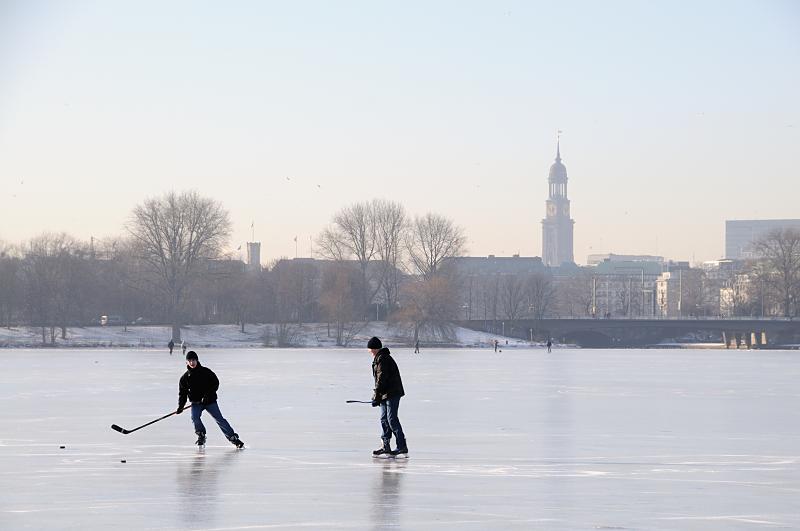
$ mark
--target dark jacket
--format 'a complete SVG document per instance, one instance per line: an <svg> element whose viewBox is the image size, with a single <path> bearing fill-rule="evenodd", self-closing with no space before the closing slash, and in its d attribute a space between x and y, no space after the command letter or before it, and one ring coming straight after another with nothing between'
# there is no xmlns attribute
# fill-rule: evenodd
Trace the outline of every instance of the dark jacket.
<svg viewBox="0 0 800 531"><path fill-rule="evenodd" d="M204 404L210 404L216 402L217 398L216 392L219 387L219 381L214 372L198 363L194 369L190 368L181 376L179 383L179 408L181 408L186 404L187 396L189 401L193 403L200 402Z"/></svg>
<svg viewBox="0 0 800 531"><path fill-rule="evenodd" d="M382 400L394 397L401 397L405 395L400 374L398 367L395 361L391 356L388 348L381 348L373 359L372 368L375 384L373 399Z"/></svg>

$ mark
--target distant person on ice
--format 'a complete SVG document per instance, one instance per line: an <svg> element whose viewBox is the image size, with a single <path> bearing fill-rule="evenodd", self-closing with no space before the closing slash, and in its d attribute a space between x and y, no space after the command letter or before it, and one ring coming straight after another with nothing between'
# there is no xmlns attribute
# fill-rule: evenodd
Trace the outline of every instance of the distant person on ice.
<svg viewBox="0 0 800 531"><path fill-rule="evenodd" d="M414 353L420 353L419 346L419 342L418 339L415 343L415 348Z"/></svg>
<svg viewBox="0 0 800 531"><path fill-rule="evenodd" d="M548 338L546 345L547 347L547 352L550 353L551 353L552 345L552 340Z"/></svg>
<svg viewBox="0 0 800 531"><path fill-rule="evenodd" d="M190 351L186 354L187 370L179 380L179 401L176 413L181 413L188 399L191 403L191 418L198 438L196 444L200 446L206 445L206 430L200 418L202 413L205 409L214 419L227 439L239 449L245 446L228 422L222 415L217 404L217 391L219 387L219 381L214 372L200 364L197 355L194 351Z"/></svg>
<svg viewBox="0 0 800 531"><path fill-rule="evenodd" d="M379 338L373 336L368 342L367 347L373 356L372 369L375 387L372 402L373 407L380 407L380 420L382 431L382 447L372 452L373 456L407 454L408 450L404 433L398 417L400 398L405 396L399 369L388 348L384 348ZM391 450L390 441L394 433L397 449Z"/></svg>
<svg viewBox="0 0 800 531"><path fill-rule="evenodd" d="M181 342L182 354L186 356L187 344L186 342L182 340Z"/></svg>
<svg viewBox="0 0 800 531"><path fill-rule="evenodd" d="M170 339L169 344L168 342L169 354L171 355L173 354L173 350L175 345L173 339Z"/></svg>

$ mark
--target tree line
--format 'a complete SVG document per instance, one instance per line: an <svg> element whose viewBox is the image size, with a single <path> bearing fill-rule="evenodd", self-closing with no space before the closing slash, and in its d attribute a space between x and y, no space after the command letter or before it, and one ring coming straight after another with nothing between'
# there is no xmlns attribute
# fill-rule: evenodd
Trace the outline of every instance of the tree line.
<svg viewBox="0 0 800 531"><path fill-rule="evenodd" d="M0 322L6 326L26 325L41 328L42 342L54 342L58 334L65 338L68 327L98 324L99 315L119 315L128 324L171 324L173 339L179 340L182 325L205 323L238 323L244 331L245 323L264 322L277 323L277 344L290 342L293 325L305 322L328 322L339 344L347 344L362 323L375 317L407 325L415 339L422 333L445 334L458 309L454 272L445 267L446 260L464 253L466 239L462 229L445 217L432 213L411 218L400 203L379 199L353 204L338 211L317 239L318 259L277 259L266 267L249 268L226 252L231 230L230 213L218 202L190 190L149 199L134 208L121 236L105 241L82 241L64 233L45 233L17 246L0 244Z"/></svg>
<svg viewBox="0 0 800 531"><path fill-rule="evenodd" d="M368 320L385 320L407 330L408 338L451 336L453 320L506 321L512 331L516 320L552 317L592 317L596 310L598 277L591 268L575 267L567 274L555 274L551 269L515 274L463 274L457 261L466 251L465 233L452 220L434 213L411 217L400 203L378 199L355 203L337 211L317 238L315 259L277 259L265 267L249 268L227 250L231 230L230 213L218 202L192 191L168 193L135 206L120 237L99 241L83 241L63 233L45 233L19 245L0 244L0 324L7 327L23 325L41 328L42 343L54 343L58 335L66 337L68 327L98 324L99 315L119 315L126 324L171 324L173 338L179 341L182 325L237 322L243 330L247 323L276 323L274 344L289 345L299 323L328 322L330 335L345 346ZM690 268L682 277L680 316L797 316L800 312L800 232L789 229L772 231L753 244L757 259L739 263L725 275ZM653 298L647 299L635 277L602 281L613 287L613 293L606 291L606 303L617 309L611 317L646 315Z"/></svg>

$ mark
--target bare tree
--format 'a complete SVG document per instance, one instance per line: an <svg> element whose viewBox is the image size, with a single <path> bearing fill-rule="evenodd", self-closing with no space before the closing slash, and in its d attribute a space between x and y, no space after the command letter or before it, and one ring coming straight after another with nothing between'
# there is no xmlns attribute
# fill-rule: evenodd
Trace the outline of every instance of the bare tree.
<svg viewBox="0 0 800 531"><path fill-rule="evenodd" d="M720 291L720 313L725 316L743 316L752 315L754 307L753 286L750 275L746 273L737 273L725 282L724 286Z"/></svg>
<svg viewBox="0 0 800 531"><path fill-rule="evenodd" d="M360 313L356 311L359 277L358 271L346 263L338 262L327 268L323 275L323 284L320 296L320 306L328 322L334 324L336 335L336 344L340 346L347 346L354 334L363 327L363 322L359 322Z"/></svg>
<svg viewBox="0 0 800 531"><path fill-rule="evenodd" d="M583 317L592 315L593 289L593 280L591 275L584 270L580 270L571 276L554 280L554 287L556 291L557 299L557 313L561 315L567 315L571 317Z"/></svg>
<svg viewBox="0 0 800 531"><path fill-rule="evenodd" d="M50 342L54 344L56 327L65 321L64 308L68 297L64 273L64 257L74 248L75 242L71 237L63 233L59 234L45 233L31 240L25 255L24 270L26 281L26 298L30 321L33 326L41 327L42 342L47 343L47 328L50 332Z"/></svg>
<svg viewBox="0 0 800 531"><path fill-rule="evenodd" d="M134 209L128 230L137 243L142 258L154 271L166 298L174 340L180 340L183 311L191 284L199 275L198 266L202 260L216 257L229 237L231 225L227 211L215 200L202 197L194 190L180 193L170 192L162 197L149 199Z"/></svg>
<svg viewBox="0 0 800 531"><path fill-rule="evenodd" d="M484 321L497 321L499 317L500 297L500 276L497 274L490 274L479 277L478 288L478 300L482 308L482 312L479 312L479 316L482 313Z"/></svg>
<svg viewBox="0 0 800 531"><path fill-rule="evenodd" d="M400 266L402 261L403 243L407 226L405 210L401 204L395 202L383 200L374 200L372 204L375 216L377 253L381 261L384 297L388 314L396 309L400 280Z"/></svg>
<svg viewBox="0 0 800 531"><path fill-rule="evenodd" d="M793 229L777 229L772 231L755 243L754 247L757 254L763 261L771 274L763 278L772 285L779 294L784 317L792 317L796 312L796 307L800 299L800 231Z"/></svg>
<svg viewBox="0 0 800 531"><path fill-rule="evenodd" d="M0 242L0 322L9 329L21 305L22 290L21 277L21 261L15 249L5 245Z"/></svg>
<svg viewBox="0 0 800 531"><path fill-rule="evenodd" d="M465 252L466 238L461 228L457 226L449 219L433 213L429 213L421 217L417 217L412 224L407 241L407 248L411 264L415 272L426 278L430 278L436 275L445 261L450 258L460 256Z"/></svg>
<svg viewBox="0 0 800 531"><path fill-rule="evenodd" d="M511 325L513 330L514 322L521 317L525 310L525 301L526 297L525 282L520 275L502 275L500 282L500 296L504 319L511 321Z"/></svg>
<svg viewBox="0 0 800 531"><path fill-rule="evenodd" d="M433 339L451 339L453 334L452 321L457 318L458 308L458 291L454 281L449 277L441 275L428 278L420 277L412 281L404 282L401 294L401 308L393 314L392 319L400 323L408 323L411 327L415 343L422 333Z"/></svg>
<svg viewBox="0 0 800 531"><path fill-rule="evenodd" d="M531 312L533 319L543 319L548 313L555 300L555 289L551 277L544 273L534 273L529 278L526 285Z"/></svg>
<svg viewBox="0 0 800 531"><path fill-rule="evenodd" d="M276 301L275 308L277 322L289 322L298 324L316 321L316 306L319 298L318 287L319 271L315 263L303 259L297 260L279 259L272 269L272 275L275 286Z"/></svg>
<svg viewBox="0 0 800 531"><path fill-rule="evenodd" d="M324 229L318 240L318 246L322 255L329 259L337 261L353 259L357 262L361 277L359 289L359 313L366 318L369 306L383 283L383 278L372 279L370 274L377 270L370 268L370 264L378 255L378 238L376 224L376 217L374 203L363 202L354 204L339 211L334 216L332 225ZM378 269L379 274L384 270Z"/></svg>

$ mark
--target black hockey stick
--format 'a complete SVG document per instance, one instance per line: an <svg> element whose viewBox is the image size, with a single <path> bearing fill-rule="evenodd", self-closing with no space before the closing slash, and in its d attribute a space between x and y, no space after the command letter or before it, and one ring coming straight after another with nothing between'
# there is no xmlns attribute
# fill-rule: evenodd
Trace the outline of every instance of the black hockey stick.
<svg viewBox="0 0 800 531"><path fill-rule="evenodd" d="M178 413L176 410L170 413L159 418L149 422L145 424L130 430L125 429L115 424L112 424L111 428L123 434L127 434L131 433L155 423ZM188 407L184 407L181 411L188 409Z"/></svg>
<svg viewBox="0 0 800 531"><path fill-rule="evenodd" d="M373 402L371 401L350 400L346 400L346 403L361 403L370 404Z"/></svg>

